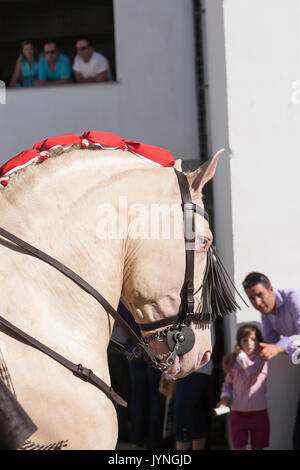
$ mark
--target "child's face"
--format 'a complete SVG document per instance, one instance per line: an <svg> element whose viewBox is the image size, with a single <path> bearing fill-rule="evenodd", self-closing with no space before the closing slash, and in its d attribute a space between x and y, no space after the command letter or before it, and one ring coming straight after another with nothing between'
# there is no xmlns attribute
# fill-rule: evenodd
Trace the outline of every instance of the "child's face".
<svg viewBox="0 0 300 470"><path fill-rule="evenodd" d="M240 341L241 347L246 354L249 355L253 354L256 350L258 346L258 343L255 332L251 332L248 337L243 337Z"/></svg>

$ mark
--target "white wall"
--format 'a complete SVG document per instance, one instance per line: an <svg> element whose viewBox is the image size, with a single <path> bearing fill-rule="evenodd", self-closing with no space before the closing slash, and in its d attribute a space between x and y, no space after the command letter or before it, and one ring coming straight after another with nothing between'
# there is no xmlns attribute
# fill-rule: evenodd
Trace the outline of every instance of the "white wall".
<svg viewBox="0 0 300 470"><path fill-rule="evenodd" d="M300 199L299 182L300 161L298 156L299 142L300 104L292 104L298 100L292 95L294 82L300 78L300 0L290 0L287 4L281 0L207 0L206 5L206 29L208 82L210 86L208 100L211 131L210 135L212 150L225 146L227 151L214 179L214 189L217 244L223 259L231 258L233 275L237 288L242 289L241 283L248 271L257 270L267 274L276 288L300 287L300 259L299 240L300 224L298 203ZM293 365L288 357L283 356L270 361L268 385L268 401L271 418L271 449L291 449L291 439L300 383L300 366ZM236 323L260 320L260 315L256 310L243 308L241 312L227 320L228 345L234 345L235 339Z"/></svg>
<svg viewBox="0 0 300 470"><path fill-rule="evenodd" d="M112 132L120 135L126 139L136 140L167 148L177 157L182 156L188 159L198 158L199 150L197 124L197 111L195 83L193 18L193 4L192 0L135 0L114 0L116 53L116 66L118 83L55 86L37 89L21 89L7 90L7 104L0 106L0 131L1 141L0 162L4 162L16 154L31 147L35 142L47 137L69 133L79 133L91 129Z"/></svg>
<svg viewBox="0 0 300 470"><path fill-rule="evenodd" d="M216 243L224 263L232 275L238 288L242 289L241 281L250 270L260 270L270 276L274 285L278 287L300 286L299 279L300 252L298 245L300 224L299 217L299 179L300 161L297 155L299 144L300 105L292 102L293 83L300 78L300 1L289 0L288 5L280 0L205 0L205 42L208 90L207 98L210 147L210 154L224 146L226 150L214 180ZM26 90L7 90L7 104L0 106L1 162L30 147L37 141L47 137L71 132L76 134L91 129L114 132L128 139L138 140L170 149L176 157L197 158L199 154L195 85L193 19L192 0L115 0L115 24L117 83L73 85ZM291 435L299 383L300 367L293 366L287 357L281 357L270 362L268 399L272 426L271 449L291 448ZM227 349L233 346L237 323L260 319L256 311L244 309L226 320L226 337Z"/></svg>

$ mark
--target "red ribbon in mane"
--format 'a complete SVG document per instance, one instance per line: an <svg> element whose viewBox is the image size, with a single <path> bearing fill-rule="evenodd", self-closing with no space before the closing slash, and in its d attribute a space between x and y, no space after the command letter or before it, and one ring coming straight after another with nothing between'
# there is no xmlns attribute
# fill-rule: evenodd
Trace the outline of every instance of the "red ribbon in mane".
<svg viewBox="0 0 300 470"><path fill-rule="evenodd" d="M46 157L39 154L57 146L68 147L74 144L80 144L83 148L87 147L89 142L94 144L98 144L102 147L118 148L127 149L139 156L154 162L162 166L172 167L175 162L171 154L168 150L158 147L138 142L125 140L121 137L115 134L96 131L88 131L79 136L72 134L68 134L56 137L48 138L35 144L32 149L29 149L19 154L11 159L0 167L0 178L5 176L12 170L26 165L34 159L39 158L42 162ZM0 185L6 186L7 182L3 180Z"/></svg>

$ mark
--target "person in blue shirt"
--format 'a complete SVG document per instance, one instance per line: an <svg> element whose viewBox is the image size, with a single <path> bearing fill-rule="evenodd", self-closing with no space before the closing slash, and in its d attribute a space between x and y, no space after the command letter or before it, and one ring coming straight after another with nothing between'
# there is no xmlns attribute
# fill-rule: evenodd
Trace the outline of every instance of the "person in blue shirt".
<svg viewBox="0 0 300 470"><path fill-rule="evenodd" d="M72 67L70 59L64 54L60 53L55 42L51 41L45 43L43 49L43 54L44 56L40 59L38 67L38 79L35 83L35 86L52 85L71 83L72 81L71 77L72 75Z"/></svg>
<svg viewBox="0 0 300 470"><path fill-rule="evenodd" d="M20 86L29 87L33 86L35 81L38 79L38 57L35 46L29 41L25 40L21 42L20 55L17 61L9 86L12 87Z"/></svg>

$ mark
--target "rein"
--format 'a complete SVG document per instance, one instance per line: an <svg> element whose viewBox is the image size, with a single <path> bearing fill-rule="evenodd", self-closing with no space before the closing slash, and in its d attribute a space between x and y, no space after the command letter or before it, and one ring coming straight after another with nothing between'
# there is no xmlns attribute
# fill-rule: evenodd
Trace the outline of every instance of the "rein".
<svg viewBox="0 0 300 470"><path fill-rule="evenodd" d="M119 323L136 345L133 351L134 356L142 355L146 361L159 370L166 372L168 368L174 364L176 356L180 356L190 351L195 344L195 336L191 326L191 322L211 322L218 316L222 316L239 308L230 290L224 273L233 284L212 247L208 250L206 268L203 283L198 290L202 289L202 312L194 312L194 247L195 241L194 214L198 213L208 221L208 215L202 207L192 202L187 177L182 173L174 169L178 182L181 194L184 224L186 262L185 277L181 295L181 305L177 315L146 324L139 324L141 331L148 331L163 327L167 327L141 340L121 316L101 294L76 273L54 258L0 227L0 235L17 245L32 255L47 263L68 277L89 294ZM79 364L75 364L19 329L0 316L0 330L14 338L37 349L50 357L68 369L77 377L92 384L104 392L113 403L126 407L127 403L109 386L92 372L93 371ZM150 341L156 339L162 342L165 338L170 351L167 361L163 362L152 353L148 346Z"/></svg>
<svg viewBox="0 0 300 470"><path fill-rule="evenodd" d="M136 344L137 350L142 353L145 359L159 368L161 363L146 346L121 316L100 293L76 273L52 257L9 232L0 227L0 235L14 243L32 255L52 266L75 282L84 290L95 298L103 307L125 330L128 335ZM89 369L79 364L76 365L27 334L13 325L0 315L0 330L16 339L37 349L49 356L71 371L76 376L85 381L87 381L99 388L114 402L124 407L128 404L110 387Z"/></svg>

